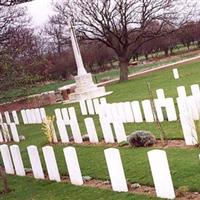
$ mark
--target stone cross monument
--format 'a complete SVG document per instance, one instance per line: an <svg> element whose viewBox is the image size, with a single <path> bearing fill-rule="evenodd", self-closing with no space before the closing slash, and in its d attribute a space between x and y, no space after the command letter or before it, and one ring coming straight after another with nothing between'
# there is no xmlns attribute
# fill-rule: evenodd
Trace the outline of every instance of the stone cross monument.
<svg viewBox="0 0 200 200"><path fill-rule="evenodd" d="M94 84L91 73L87 73L86 69L85 69L77 40L75 35L75 31L72 24L70 20L69 19L68 24L70 31L71 40L74 54L76 62L77 67L77 71L78 73L76 77L75 75L75 80L76 84L75 93L70 94L69 97L69 101L78 101L83 100L90 99L107 95L113 92L107 92L105 91L105 87L96 87L98 86Z"/></svg>

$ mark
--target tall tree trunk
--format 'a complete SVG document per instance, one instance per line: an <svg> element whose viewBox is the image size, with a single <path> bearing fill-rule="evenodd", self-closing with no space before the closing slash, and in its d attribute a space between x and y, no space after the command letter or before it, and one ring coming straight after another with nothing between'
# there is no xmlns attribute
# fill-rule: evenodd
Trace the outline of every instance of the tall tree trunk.
<svg viewBox="0 0 200 200"><path fill-rule="evenodd" d="M127 81L128 79L128 72L129 60L125 58L121 57L119 59L120 76L120 82Z"/></svg>

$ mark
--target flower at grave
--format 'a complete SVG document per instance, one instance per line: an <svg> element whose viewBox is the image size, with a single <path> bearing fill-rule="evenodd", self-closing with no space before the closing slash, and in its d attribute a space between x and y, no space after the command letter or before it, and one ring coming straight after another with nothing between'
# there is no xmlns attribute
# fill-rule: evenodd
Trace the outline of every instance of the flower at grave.
<svg viewBox="0 0 200 200"><path fill-rule="evenodd" d="M55 133L55 130L53 124L55 117L53 116L47 116L47 119L43 121L42 125L42 129L44 134L47 138L48 142L51 143L53 142L53 137Z"/></svg>
<svg viewBox="0 0 200 200"><path fill-rule="evenodd" d="M133 132L128 138L128 142L131 147L148 147L153 145L154 143L155 145L156 140L155 136L151 133L147 131L140 130L140 131Z"/></svg>

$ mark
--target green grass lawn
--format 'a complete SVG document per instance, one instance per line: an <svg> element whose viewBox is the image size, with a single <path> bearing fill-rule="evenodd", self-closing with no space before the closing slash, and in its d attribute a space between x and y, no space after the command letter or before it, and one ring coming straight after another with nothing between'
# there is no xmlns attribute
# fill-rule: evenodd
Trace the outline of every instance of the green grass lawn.
<svg viewBox="0 0 200 200"><path fill-rule="evenodd" d="M113 94L107 96L107 101L110 102L141 100L149 98L146 82L150 82L154 96L156 89L163 88L167 97L177 98L176 86L185 85L189 96L191 84L200 83L200 62L195 63L180 67L179 72L181 77L180 80L174 80L171 68L149 74L148 76L136 78L124 83L113 84L106 87L106 91L113 91ZM119 193L98 189L83 187L76 187L68 184L60 183L61 184L43 181L37 181L30 178L9 177L9 182L14 191L8 195L4 196L0 196L1 199L50 199L151 199L147 197L135 196L131 194ZM176 189L184 185L191 191L196 191L200 192L200 162L198 157L200 149L194 147L185 149L167 148L166 150L168 157L173 181ZM137 182L141 184L153 186L153 183L148 162L147 152L153 148L141 148L133 149L125 147L118 147L120 151L125 170L126 178L132 183ZM90 176L97 179L106 180L109 178L104 156L104 146L84 146L76 144L76 148L83 176ZM37 145L41 155L43 165L45 169L41 148L47 144L47 140L41 130L41 125L20 125L18 128L20 134L25 135L26 139L19 144L23 157L25 167L30 167L30 165L26 149L28 145ZM170 122L164 121L162 126L166 133L168 138L172 139L179 138L183 138L181 127L179 121L175 122ZM159 131L155 123L130 123L125 125L127 135L134 131L143 129L150 130L159 139ZM46 107L47 115L53 115L55 108L70 106L75 106L82 134L86 133L83 121L84 117L80 115L80 109L78 104L69 105L63 104L57 104ZM64 159L63 148L68 145L53 145L55 152L59 168L62 175L67 175L67 171ZM98 134L101 138L102 134L97 117L97 116L94 117Z"/></svg>

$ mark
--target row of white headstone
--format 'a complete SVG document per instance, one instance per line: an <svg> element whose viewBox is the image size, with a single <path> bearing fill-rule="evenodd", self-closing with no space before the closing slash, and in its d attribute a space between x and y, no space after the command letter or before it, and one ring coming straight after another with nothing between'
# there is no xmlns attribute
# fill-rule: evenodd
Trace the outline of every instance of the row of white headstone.
<svg viewBox="0 0 200 200"><path fill-rule="evenodd" d="M145 121L146 122L154 122L155 120L154 111L152 108L151 101L149 100L144 100L140 103L142 104L142 109L139 101L125 102L115 103L109 104L107 103L105 98L101 98L99 103L98 99L89 100L83 101L80 102L81 113L84 115L91 114L89 115L97 114L101 117L99 118L105 118L111 123L114 121L119 120L123 122L124 123L129 123L133 122L140 123ZM161 108L165 108L168 121L176 121L177 117L173 98L157 98L159 99L154 99L154 103L157 115L160 122L164 121L163 109ZM101 100L104 99L103 101Z"/></svg>
<svg viewBox="0 0 200 200"><path fill-rule="evenodd" d="M16 142L20 142L20 140L17 128L15 123L11 123L8 125L5 123L0 123L0 143L8 142L12 141Z"/></svg>
<svg viewBox="0 0 200 200"><path fill-rule="evenodd" d="M168 162L166 152L162 150L152 150L147 153L150 165L151 172L153 177L157 197L171 199L175 199L175 194L172 180L171 176ZM119 150L114 148L109 148L104 151L105 158L110 178L113 191L122 192L128 192L127 182ZM9 174L15 174L21 176L26 176L26 174L19 147L18 145L11 145L10 148L6 145L1 145L0 149L6 173ZM74 147L65 147L63 150L68 172L71 183L75 185L83 185L83 179L77 155L76 151ZM48 174L49 180L60 182L61 178L58 167L53 147L49 146L44 146L42 150L46 167ZM27 147L28 154L34 178L39 179L45 179L45 177L40 158L37 147L32 145Z"/></svg>
<svg viewBox="0 0 200 200"><path fill-rule="evenodd" d="M2 113L0 113L0 123L8 123L6 124L14 123L18 125L19 123L19 119L16 111L12 111L11 113L11 117L10 114L7 110L6 112Z"/></svg>
<svg viewBox="0 0 200 200"><path fill-rule="evenodd" d="M44 108L36 108L34 109L24 109L20 111L21 113L22 119L24 124L39 124L43 123L43 120L44 122L47 118L46 112Z"/></svg>

